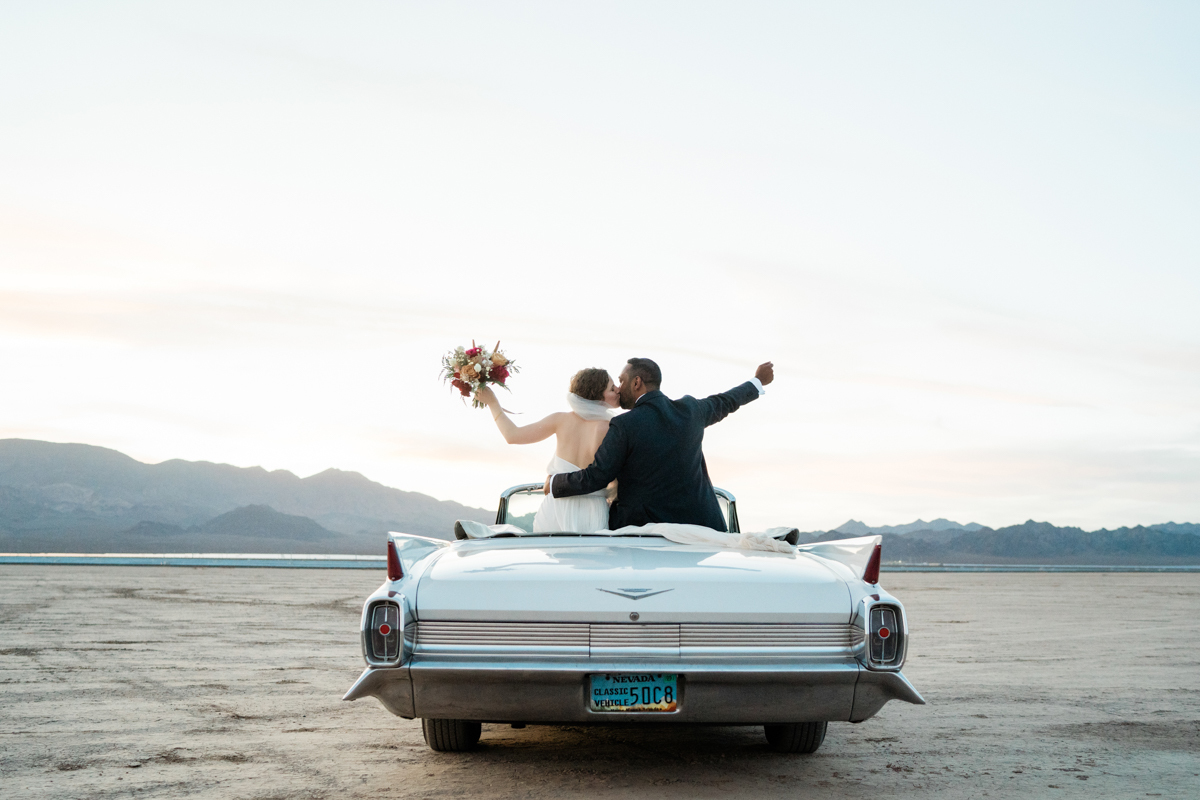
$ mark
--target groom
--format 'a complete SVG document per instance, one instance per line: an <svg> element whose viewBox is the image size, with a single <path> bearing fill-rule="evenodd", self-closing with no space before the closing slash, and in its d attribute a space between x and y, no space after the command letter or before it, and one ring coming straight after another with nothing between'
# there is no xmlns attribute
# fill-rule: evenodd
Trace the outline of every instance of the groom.
<svg viewBox="0 0 1200 800"><path fill-rule="evenodd" d="M560 498L592 493L607 486L614 478L618 480L618 496L609 509L609 529L659 522L690 523L726 532L726 525L711 484L701 448L704 428L725 418L730 413L765 393L763 387L773 381L773 365L768 361L757 368L754 378L727 392L698 400L690 396L673 401L660 391L661 371L656 363L646 358L631 358L620 375L620 405L630 413L615 417L590 467L577 472L556 474L547 478L544 491Z"/></svg>

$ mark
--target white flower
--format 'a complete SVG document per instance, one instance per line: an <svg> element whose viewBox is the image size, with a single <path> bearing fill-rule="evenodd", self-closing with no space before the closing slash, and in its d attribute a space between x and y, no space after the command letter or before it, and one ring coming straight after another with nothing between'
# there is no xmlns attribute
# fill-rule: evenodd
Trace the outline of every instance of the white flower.
<svg viewBox="0 0 1200 800"><path fill-rule="evenodd" d="M475 364L474 367L475 372L480 373L482 373L483 369L482 364Z"/></svg>

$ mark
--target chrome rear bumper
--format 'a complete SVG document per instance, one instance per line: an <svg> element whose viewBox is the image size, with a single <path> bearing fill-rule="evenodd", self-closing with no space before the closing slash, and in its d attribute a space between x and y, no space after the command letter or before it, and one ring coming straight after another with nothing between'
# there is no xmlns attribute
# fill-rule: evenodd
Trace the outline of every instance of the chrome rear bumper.
<svg viewBox="0 0 1200 800"><path fill-rule="evenodd" d="M520 663L438 662L391 668L367 668L342 699L353 700L368 696L377 697L389 711L405 718L440 718L500 722L592 724L627 722L738 724L819 721L862 721L874 715L891 699L922 705L925 701L900 672L869 671L855 660L836 663L739 666L656 661L597 663L591 660L585 663ZM680 675L680 699L676 712L590 712L586 694L590 673L671 672Z"/></svg>

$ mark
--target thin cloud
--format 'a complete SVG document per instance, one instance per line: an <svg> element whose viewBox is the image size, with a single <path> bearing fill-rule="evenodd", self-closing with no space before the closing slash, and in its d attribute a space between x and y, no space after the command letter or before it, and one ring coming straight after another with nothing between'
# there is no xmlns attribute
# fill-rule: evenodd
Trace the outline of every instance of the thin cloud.
<svg viewBox="0 0 1200 800"><path fill-rule="evenodd" d="M1070 408L1094 408L1092 404L1072 402L1045 395L1029 394L985 387L894 376L871 376L867 375L843 376L835 378L839 381L858 384L896 388L974 398L1004 403Z"/></svg>

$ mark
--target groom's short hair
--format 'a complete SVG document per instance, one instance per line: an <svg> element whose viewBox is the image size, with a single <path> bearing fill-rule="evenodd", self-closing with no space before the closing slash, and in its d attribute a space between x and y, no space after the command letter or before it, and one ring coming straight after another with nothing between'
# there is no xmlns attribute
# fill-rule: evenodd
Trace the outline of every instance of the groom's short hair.
<svg viewBox="0 0 1200 800"><path fill-rule="evenodd" d="M630 368L630 377L640 377L648 389L658 389L661 384L661 371L658 365L652 360L645 358L635 358L628 359L628 364Z"/></svg>

